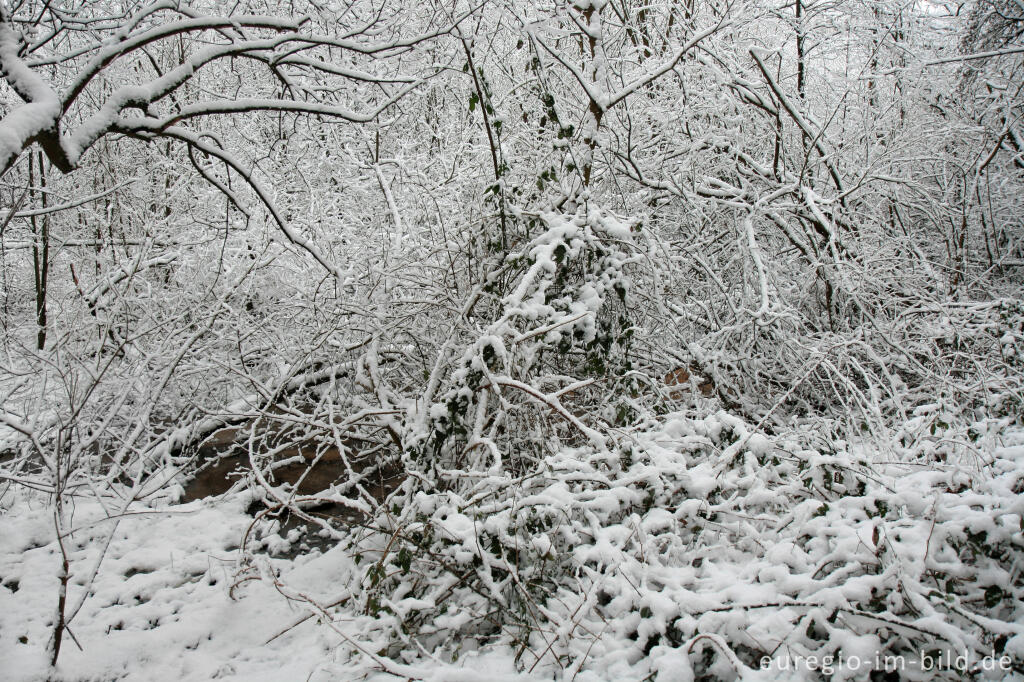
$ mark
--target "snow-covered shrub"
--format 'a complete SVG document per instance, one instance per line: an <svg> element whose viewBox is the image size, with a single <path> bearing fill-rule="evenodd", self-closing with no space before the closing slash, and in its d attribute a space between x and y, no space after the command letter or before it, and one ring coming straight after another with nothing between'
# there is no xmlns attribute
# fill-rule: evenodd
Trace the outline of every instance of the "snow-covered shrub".
<svg viewBox="0 0 1024 682"><path fill-rule="evenodd" d="M627 303L630 287L630 269L637 259L632 225L597 207L583 207L573 215L547 213L528 219L527 225L539 227L539 233L508 254L486 277L472 303L477 335L465 338L462 352L452 348L453 362L448 366L443 348L422 400L408 415L409 433L403 442L413 453L407 465L414 469L517 470L524 458L536 457L580 438L598 445L604 438L576 412L606 412L604 399L625 389L630 363L630 341L633 334Z"/></svg>
<svg viewBox="0 0 1024 682"><path fill-rule="evenodd" d="M568 677L590 670L637 680L655 672L669 679L732 679L774 665L783 679L795 679L798 661L859 660L858 667L837 665L836 679L859 679L886 660L904 660L903 679L934 679L937 673L920 669L920 656L966 652L973 666L989 655L1006 656L1019 669L1024 661L1024 580L1021 575L1024 474L1024 439L998 449L995 423L974 444L991 459L977 461L968 450L937 467L925 451L894 450L891 461L854 443L825 439L806 429L770 437L721 411L698 420L677 414L624 431L608 449L588 445L548 455L528 473L515 476L491 469L441 492L417 491L377 516L377 530L352 537L351 549L367 567L358 589L364 610L375 615L394 643L387 655L398 656L414 642L437 655L455 656L468 638L513 647L521 668ZM938 674L956 680L958 670Z"/></svg>

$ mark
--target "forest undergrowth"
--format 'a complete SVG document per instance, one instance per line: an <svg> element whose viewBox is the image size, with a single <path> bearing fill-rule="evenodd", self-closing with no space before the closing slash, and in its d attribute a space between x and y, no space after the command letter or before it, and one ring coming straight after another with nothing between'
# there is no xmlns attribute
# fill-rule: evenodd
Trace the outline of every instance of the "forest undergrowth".
<svg viewBox="0 0 1024 682"><path fill-rule="evenodd" d="M642 680L1013 680L1024 676L1024 23L1017 0L905 4L880 0L757 2L285 2L0 2L0 677L23 680L205 679Z"/></svg>

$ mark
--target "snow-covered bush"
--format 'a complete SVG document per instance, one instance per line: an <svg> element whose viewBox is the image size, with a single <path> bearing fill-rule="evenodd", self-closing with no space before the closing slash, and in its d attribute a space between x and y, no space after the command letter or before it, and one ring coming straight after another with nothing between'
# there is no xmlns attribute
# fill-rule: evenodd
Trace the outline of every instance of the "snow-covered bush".
<svg viewBox="0 0 1024 682"><path fill-rule="evenodd" d="M352 592L362 595L358 606L378 618L378 640L393 642L385 654L401 660L413 644L441 656L458 656L466 640L512 647L522 668L569 678L589 670L594 680L617 676L638 680L656 672L668 679L733 679L774 665L784 679L795 679L795 661L859 660L858 667L837 665L836 679L859 679L881 661L904 661L903 679L960 678L957 669L938 674L920 668L920 656L949 651L966 654L974 667L989 655L1007 656L1019 670L1024 650L1021 523L1024 516L1024 439L997 448L1003 420L976 425L972 441L945 434L952 455L937 466L928 447L906 448L897 444L885 455L805 429L769 437L723 411L700 419L675 414L622 431L607 450L587 445L548 455L528 472L511 475L494 469L454 480L447 490L422 490L411 478L369 529L354 534L348 545L365 570Z"/></svg>
<svg viewBox="0 0 1024 682"><path fill-rule="evenodd" d="M579 439L600 446L604 439L583 412L599 419L608 416L606 398L628 390L632 328L629 310L630 273L638 260L632 225L591 205L571 215L548 213L525 219L526 243L510 252L489 272L466 306L465 317L472 316L476 337L465 335L442 349L422 397L407 416L408 432L402 441L411 454L405 464L411 470L513 471L529 469L525 463ZM460 351L455 344L460 340L467 345Z"/></svg>

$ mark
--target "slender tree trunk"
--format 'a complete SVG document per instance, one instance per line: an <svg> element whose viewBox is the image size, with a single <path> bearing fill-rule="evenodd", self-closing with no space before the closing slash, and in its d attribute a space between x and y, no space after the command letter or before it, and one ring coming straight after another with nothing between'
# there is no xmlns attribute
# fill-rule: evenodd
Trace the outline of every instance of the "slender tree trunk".
<svg viewBox="0 0 1024 682"><path fill-rule="evenodd" d="M53 518L56 541L61 554L61 563L58 575L59 587L57 603L53 619L53 629L50 653L50 667L55 668L58 661L64 634L67 628L66 616L68 583L70 578L69 563L63 530L65 526L65 510L63 504L64 487L70 462L65 460L64 449L65 440L58 434L54 450L54 499Z"/></svg>
<svg viewBox="0 0 1024 682"><path fill-rule="evenodd" d="M38 221L34 214L30 218L34 239L32 248L35 296L35 315L37 328L36 343L37 350L43 350L46 342L47 322L47 294L49 267L49 217L44 213ZM40 206L45 209L47 205L46 184L43 156L41 152L29 155L29 183L33 188L31 193L36 194L36 170L34 166L38 163L38 173Z"/></svg>
<svg viewBox="0 0 1024 682"><path fill-rule="evenodd" d="M805 39L803 23L803 4L802 0L795 0L796 35L797 67L797 86L800 99L806 100L805 65Z"/></svg>
<svg viewBox="0 0 1024 682"><path fill-rule="evenodd" d="M588 29L587 41L592 66L591 71L591 79L600 89L603 85L604 67L604 60L603 47L600 42L601 38L601 24L600 9L595 16L594 5L589 5L582 13ZM604 112L602 105L591 97L589 104L590 124L585 126L583 133L583 138L588 148L586 160L583 170L583 184L585 188L590 187L594 157L597 146L597 138Z"/></svg>

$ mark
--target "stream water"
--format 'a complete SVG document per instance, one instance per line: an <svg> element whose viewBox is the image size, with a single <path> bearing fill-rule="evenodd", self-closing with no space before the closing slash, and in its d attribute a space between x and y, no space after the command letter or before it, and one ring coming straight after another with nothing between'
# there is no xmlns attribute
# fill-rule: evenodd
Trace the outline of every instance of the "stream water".
<svg viewBox="0 0 1024 682"><path fill-rule="evenodd" d="M259 455L255 459L265 462L264 476L267 482L294 497L315 497L319 492L328 495L333 486L343 486L351 481L353 476L360 478L359 485L366 494L359 495L353 486L348 486L347 496L379 504L399 485L403 477L395 467L379 467L375 458L349 454L347 464L335 446L318 449L311 444L297 444L286 448L278 448L271 463ZM181 503L222 495L252 473L247 444L237 441L238 430L225 428L205 440L196 453L197 469L185 484ZM276 532L284 538L297 529L300 537L283 555L294 554L314 548L325 549L333 543L320 525L312 524L286 509L274 516L281 523ZM323 504L303 503L303 512L324 522L333 528L362 523L365 519L364 514L346 505L326 500ZM249 509L255 515L267 507L255 502Z"/></svg>

